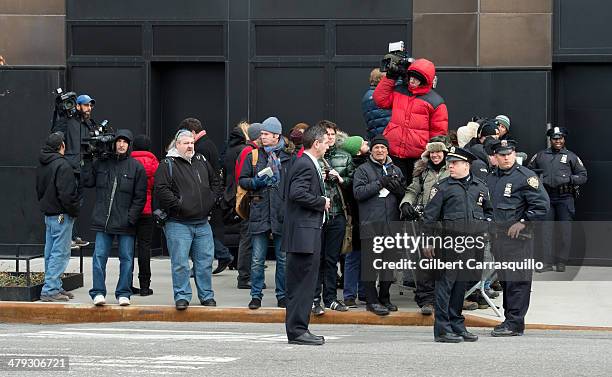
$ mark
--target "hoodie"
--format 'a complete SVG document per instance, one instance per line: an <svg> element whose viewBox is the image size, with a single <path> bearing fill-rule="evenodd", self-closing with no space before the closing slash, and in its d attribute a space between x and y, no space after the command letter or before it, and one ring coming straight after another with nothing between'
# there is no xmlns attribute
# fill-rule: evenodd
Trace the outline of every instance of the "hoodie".
<svg viewBox="0 0 612 377"><path fill-rule="evenodd" d="M41 150L39 156L39 165L37 172L36 186L38 199L40 203L41 211L47 216L52 216L62 214L67 214L72 217L76 217L79 215L80 203L80 196L76 178L72 166L64 156L46 145Z"/></svg>

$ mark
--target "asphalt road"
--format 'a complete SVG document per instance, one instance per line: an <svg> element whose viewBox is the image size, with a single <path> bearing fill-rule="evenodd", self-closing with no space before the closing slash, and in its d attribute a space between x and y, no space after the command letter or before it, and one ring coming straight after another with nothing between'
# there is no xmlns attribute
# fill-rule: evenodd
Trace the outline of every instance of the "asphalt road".
<svg viewBox="0 0 612 377"><path fill-rule="evenodd" d="M612 362L609 356L612 345L612 332L529 331L522 337L503 339L488 337L489 329L471 329L482 338L477 343L441 344L433 342L432 329L428 327L405 327L338 325L320 325L311 327L312 332L326 337L327 344L319 347L287 345L282 324L130 322L122 323L66 325L28 325L0 324L0 358L32 356L68 356L69 370L66 375L83 376L187 375L216 376L427 376L612 376ZM31 371L0 371L1 376L38 376L65 375L61 372Z"/></svg>

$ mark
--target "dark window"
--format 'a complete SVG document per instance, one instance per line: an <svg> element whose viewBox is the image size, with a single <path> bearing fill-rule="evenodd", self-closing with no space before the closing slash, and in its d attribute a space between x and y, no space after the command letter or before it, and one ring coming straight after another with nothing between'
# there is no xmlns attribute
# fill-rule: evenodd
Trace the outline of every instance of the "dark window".
<svg viewBox="0 0 612 377"><path fill-rule="evenodd" d="M158 25L153 27L153 54L159 56L224 56L224 30L222 25L210 25L164 26Z"/></svg>
<svg viewBox="0 0 612 377"><path fill-rule="evenodd" d="M95 55L118 56L138 56L142 55L142 46L141 27L134 25L99 25L95 26L83 25L72 25L72 55Z"/></svg>
<svg viewBox="0 0 612 377"><path fill-rule="evenodd" d="M255 29L256 37L256 56L292 56L315 55L325 55L325 27L322 25L257 25Z"/></svg>

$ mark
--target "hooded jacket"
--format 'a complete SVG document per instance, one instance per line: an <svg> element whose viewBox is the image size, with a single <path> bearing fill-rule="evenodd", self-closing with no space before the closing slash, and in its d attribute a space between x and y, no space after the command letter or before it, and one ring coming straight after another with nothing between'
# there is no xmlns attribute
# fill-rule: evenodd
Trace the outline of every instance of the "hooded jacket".
<svg viewBox="0 0 612 377"><path fill-rule="evenodd" d="M47 216L52 216L62 214L67 214L72 217L78 217L80 206L80 197L77 182L72 166L65 157L46 144L41 150L39 157L40 164L37 171L37 179L36 186L38 198L40 202L41 211Z"/></svg>
<svg viewBox="0 0 612 377"><path fill-rule="evenodd" d="M448 131L448 112L443 98L432 89L435 76L435 67L433 63L425 59L418 59L409 66L409 71L416 71L427 80L412 91L405 85L395 86L395 81L386 77L382 78L375 90L373 96L376 105L384 109L392 109L391 118L383 133L389 142L390 155L401 158L419 158L431 138L438 135L445 135Z"/></svg>
<svg viewBox="0 0 612 377"><path fill-rule="evenodd" d="M106 160L97 160L92 164L84 164L82 171L83 182L85 187L96 187L96 197L91 224L91 230L113 234L135 234L135 226L144 208L147 197L147 179L145 168L137 161L130 156L130 147L126 154L115 154ZM130 145L133 139L132 134L129 130L119 130L116 134L114 142L120 138L126 139Z"/></svg>
<svg viewBox="0 0 612 377"><path fill-rule="evenodd" d="M434 168L430 159L426 157L416 162L413 172L413 179L411 184L407 187L406 192L400 204L408 203L415 207L418 206L425 207L429 201L432 188L441 180L449 176L446 163L442 162L443 165L437 172Z"/></svg>
<svg viewBox="0 0 612 377"><path fill-rule="evenodd" d="M389 122L391 117L391 111L387 109L382 109L378 107L374 101L373 96L376 86L370 86L362 98L361 104L362 112L367 128L367 137L370 139L379 134L382 134Z"/></svg>
<svg viewBox="0 0 612 377"><path fill-rule="evenodd" d="M152 213L152 209L151 205L152 199L152 192L154 184L154 176L157 169L159 165L159 163L155 155L148 151L133 151L130 156L132 157L143 165L146 174L147 180L147 193L145 206L143 210L142 215L150 216Z"/></svg>

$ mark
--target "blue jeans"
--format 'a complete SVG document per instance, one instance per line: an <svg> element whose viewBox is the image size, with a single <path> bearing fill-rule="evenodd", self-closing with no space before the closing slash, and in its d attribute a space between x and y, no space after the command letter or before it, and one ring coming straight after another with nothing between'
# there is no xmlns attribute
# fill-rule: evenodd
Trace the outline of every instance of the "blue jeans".
<svg viewBox="0 0 612 377"><path fill-rule="evenodd" d="M191 301L192 295L190 280L189 258L191 257L194 269L194 276L198 297L202 301L215 298L212 288L212 267L214 252L214 242L211 228L208 222L199 224L186 224L173 221L168 221L164 227L168 250L171 258L172 281L174 298L175 302L181 300Z"/></svg>
<svg viewBox="0 0 612 377"><path fill-rule="evenodd" d="M46 232L44 253L45 267L45 281L41 292L41 296L52 296L60 292L62 288L61 276L68 265L70 258L70 247L73 227L75 219L64 213L64 219L61 225L58 221L59 216L45 216Z"/></svg>
<svg viewBox="0 0 612 377"><path fill-rule="evenodd" d="M251 297L262 299L263 295L263 285L265 281L264 268L268 246L268 233L252 234L251 286ZM273 235L274 250L276 258L275 289L276 296L278 300L285 298L285 277L286 255L281 249L281 235Z"/></svg>
<svg viewBox="0 0 612 377"><path fill-rule="evenodd" d="M344 285L343 294L344 300L352 299L356 300L358 298L365 301L365 291L362 283L361 282L361 250L354 250L347 254L346 253L344 272Z"/></svg>
<svg viewBox="0 0 612 377"><path fill-rule="evenodd" d="M132 275L134 248L134 235L117 235L101 232L97 232L92 263L93 275L93 286L89 292L90 297L93 298L98 295L106 296L107 291L106 286L106 266L107 262L115 235L118 239L120 265L119 278L115 291L115 298L132 296L131 288L132 284Z"/></svg>

